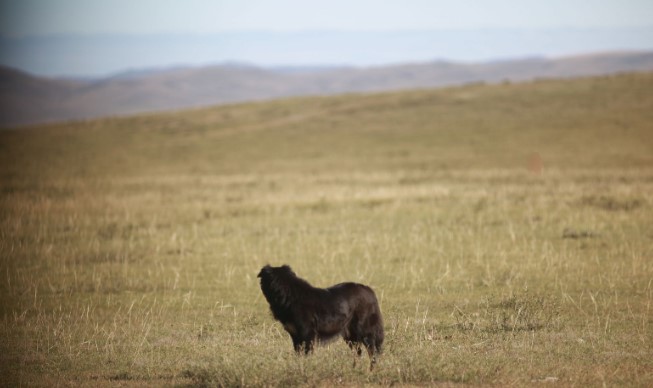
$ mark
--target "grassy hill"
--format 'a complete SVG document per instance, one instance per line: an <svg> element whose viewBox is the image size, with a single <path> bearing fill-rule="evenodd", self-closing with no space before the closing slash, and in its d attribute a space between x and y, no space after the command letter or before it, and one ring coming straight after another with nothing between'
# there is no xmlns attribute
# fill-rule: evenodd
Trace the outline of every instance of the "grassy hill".
<svg viewBox="0 0 653 388"><path fill-rule="evenodd" d="M653 384L652 245L653 237L653 74L631 74L607 77L486 86L482 84L439 90L294 99L0 131L0 317L0 375L8 385L262 385L372 385L448 383L518 385L552 381L568 385L648 385ZM309 358L295 358L287 333L272 319L255 275L266 264L290 264L299 275L319 287L347 280L370 284L379 296L387 330L385 352L375 372L367 372L364 362L352 367L353 356L341 341L320 348Z"/></svg>
<svg viewBox="0 0 653 388"><path fill-rule="evenodd" d="M548 59L542 58L519 59L481 63L431 62L360 68L351 67L279 69L232 64L190 68L180 68L134 71L102 79L78 80L74 81L38 78L6 68L0 68L0 127L133 114L137 113L184 109L221 104L295 96L334 95L338 94L431 88L482 82L495 83L506 80L521 81L542 78L561 78L606 75L629 72L647 72L653 70L653 52L613 52L598 54Z"/></svg>

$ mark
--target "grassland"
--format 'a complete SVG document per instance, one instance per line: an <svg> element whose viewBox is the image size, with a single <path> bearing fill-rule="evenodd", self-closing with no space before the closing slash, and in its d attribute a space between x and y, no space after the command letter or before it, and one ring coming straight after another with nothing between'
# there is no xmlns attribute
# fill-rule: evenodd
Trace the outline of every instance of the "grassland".
<svg viewBox="0 0 653 388"><path fill-rule="evenodd" d="M137 117L109 119L0 132L0 374L3 386L208 386L455 385L472 385L653 386L653 74L633 74L602 78L495 85L474 85L443 90L285 100ZM352 368L353 356L342 341L321 347L311 357L295 357L288 336L271 317L255 276L265 263L291 265L297 273L319 287L347 280L367 283L377 291L385 318L386 345L377 369L369 373L365 361Z"/></svg>

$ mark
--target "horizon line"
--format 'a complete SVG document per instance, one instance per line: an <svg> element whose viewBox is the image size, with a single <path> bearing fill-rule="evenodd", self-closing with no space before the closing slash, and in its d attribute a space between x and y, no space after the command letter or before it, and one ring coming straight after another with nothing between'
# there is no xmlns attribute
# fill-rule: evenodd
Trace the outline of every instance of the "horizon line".
<svg viewBox="0 0 653 388"><path fill-rule="evenodd" d="M449 27L373 29L312 28L300 29L231 29L211 31L168 31L134 32L109 31L101 32L60 32L12 35L0 32L0 39L15 40L42 38L87 37L101 37L105 36L122 37L131 37L174 36L205 37L217 35L242 34L265 34L286 35L320 33L355 34L415 33L459 32L506 31L549 31L553 30L582 31L602 30L606 31L619 30L653 30L653 23L645 25L629 26L537 26L530 27L524 26L490 26L468 27Z"/></svg>
<svg viewBox="0 0 653 388"><path fill-rule="evenodd" d="M528 54L503 57L499 56L484 60L460 60L448 58L439 58L392 61L383 63L365 65L345 63L317 63L293 64L289 63L267 64L258 64L250 61L240 60L221 60L199 64L187 63L176 63L139 67L126 67L121 70L98 75L69 74L65 75L48 75L40 74L5 64L0 62L0 68L9 69L33 77L55 80L104 80L109 79L130 73L145 72L163 72L184 69L198 69L214 67L233 67L250 68L271 71L280 71L284 68L300 70L314 68L324 68L316 71L326 71L338 69L369 69L402 66L436 64L440 63L462 65L476 65L529 60L559 60L589 57L646 54L653 54L653 48L649 49L620 49L597 51L588 51L562 55Z"/></svg>

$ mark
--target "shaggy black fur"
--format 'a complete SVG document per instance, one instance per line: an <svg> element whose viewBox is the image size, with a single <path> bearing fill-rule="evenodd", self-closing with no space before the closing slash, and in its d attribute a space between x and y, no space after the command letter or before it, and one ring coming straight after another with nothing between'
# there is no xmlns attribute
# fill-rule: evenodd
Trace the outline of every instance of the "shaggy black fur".
<svg viewBox="0 0 653 388"><path fill-rule="evenodd" d="M262 291L269 304L274 318L280 322L291 337L295 351L308 353L312 351L315 343L319 341L325 341L340 335L360 357L361 353L361 346L364 345L370 357L372 367L376 361L376 357L381 351L384 338L383 323L377 299L373 290L367 286L355 283L341 283L325 289L314 287L296 275L289 266L273 267L266 265L258 274Z"/></svg>

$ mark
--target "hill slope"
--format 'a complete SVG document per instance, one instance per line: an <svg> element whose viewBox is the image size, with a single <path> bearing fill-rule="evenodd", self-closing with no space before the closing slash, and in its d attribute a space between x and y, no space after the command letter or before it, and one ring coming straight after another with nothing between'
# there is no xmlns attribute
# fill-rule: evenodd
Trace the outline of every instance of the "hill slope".
<svg viewBox="0 0 653 388"><path fill-rule="evenodd" d="M249 66L228 65L199 68L180 68L167 70L132 72L106 79L91 81L67 81L36 78L5 68L0 71L0 126L8 126L75 119L131 114L292 96L319 95L330 95L353 92L362 92L441 87L476 82L500 82L506 80L519 81L537 78L561 78L610 74L622 72L653 70L653 53L615 53L554 59L539 58L474 64L440 62L368 68L319 68L296 71L265 69Z"/></svg>
<svg viewBox="0 0 653 388"><path fill-rule="evenodd" d="M653 386L651 335L653 204L653 74L633 74L598 78L457 87L448 89L293 99L0 131L0 315L0 375L9 385L48 386L189 386L420 385L526 386L555 382L567 386ZM272 317L255 275L266 264L289 264L303 278L320 287L348 280L370 285L379 297L387 336L379 366L370 374L366 359L352 367L352 352L342 340L319 348L310 357L295 357L290 337Z"/></svg>
<svg viewBox="0 0 653 388"><path fill-rule="evenodd" d="M471 167L496 168L522 168L529 154L539 151L548 167L564 169L599 166L649 166L653 164L653 139L650 128L653 116L653 74L633 74L598 78L491 85L472 85L447 89L292 99L224 106L179 112L65 124L31 130L4 131L0 134L3 146L3 165L14 166L16 177L31 171L45 179L48 175L77 174L96 176L132 174L140 175L196 172L202 174L256 172L265 173L319 171L327 169L372 171L377 170L416 170L465 169Z"/></svg>

